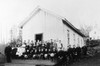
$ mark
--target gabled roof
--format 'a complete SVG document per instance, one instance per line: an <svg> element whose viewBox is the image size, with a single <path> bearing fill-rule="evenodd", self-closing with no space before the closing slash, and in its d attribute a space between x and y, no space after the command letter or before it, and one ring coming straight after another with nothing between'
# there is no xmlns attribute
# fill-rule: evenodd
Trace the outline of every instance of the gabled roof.
<svg viewBox="0 0 100 66"><path fill-rule="evenodd" d="M52 12L50 12L50 11L39 6L37 6L30 14L28 17L27 16L25 20L23 20L23 22L19 24L20 29L21 28L33 17L41 10L45 12L53 15L61 19L65 19L65 18Z"/></svg>
<svg viewBox="0 0 100 66"><path fill-rule="evenodd" d="M41 10L45 12L53 15L61 19L62 19L63 23L64 23L76 32L80 35L84 37L86 36L83 34L76 28L65 18L61 16L47 10L39 6L38 6L30 13L29 17L26 18L19 26L19 28L23 28L24 25L33 17Z"/></svg>

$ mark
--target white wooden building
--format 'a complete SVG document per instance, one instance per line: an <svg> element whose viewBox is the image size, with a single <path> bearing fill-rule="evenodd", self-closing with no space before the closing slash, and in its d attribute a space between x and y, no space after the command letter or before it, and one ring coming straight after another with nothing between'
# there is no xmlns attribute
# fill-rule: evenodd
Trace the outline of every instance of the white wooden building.
<svg viewBox="0 0 100 66"><path fill-rule="evenodd" d="M84 38L85 36L77 29L68 21L64 18L49 11L40 7L37 7L30 15L27 19L23 20L25 21L21 23L20 27L22 30L22 39L25 40L37 40L37 39L46 41L51 39L56 40L56 39L61 40L61 43L62 41L64 47L67 48L68 45L72 45L70 46L77 45L75 46L79 45L82 46L86 43L84 43Z"/></svg>
<svg viewBox="0 0 100 66"><path fill-rule="evenodd" d="M100 29L98 28L94 28L94 29L90 31L89 36L92 38L90 39L96 40L100 39Z"/></svg>

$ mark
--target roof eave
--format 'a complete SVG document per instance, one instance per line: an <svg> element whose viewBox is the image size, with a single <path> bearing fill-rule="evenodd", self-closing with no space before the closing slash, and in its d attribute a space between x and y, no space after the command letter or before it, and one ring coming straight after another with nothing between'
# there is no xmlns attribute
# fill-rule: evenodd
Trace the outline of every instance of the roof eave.
<svg viewBox="0 0 100 66"><path fill-rule="evenodd" d="M63 22L65 24L76 32L83 37L84 37L86 36L82 33L75 27L66 19L64 19Z"/></svg>

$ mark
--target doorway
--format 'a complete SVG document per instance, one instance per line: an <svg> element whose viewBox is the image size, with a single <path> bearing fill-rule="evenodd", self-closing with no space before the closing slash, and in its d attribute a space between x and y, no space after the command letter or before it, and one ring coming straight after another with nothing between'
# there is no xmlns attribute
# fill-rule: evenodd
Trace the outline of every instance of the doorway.
<svg viewBox="0 0 100 66"><path fill-rule="evenodd" d="M35 34L35 40L38 41L38 40L41 41L43 40L43 33L39 33L41 34Z"/></svg>

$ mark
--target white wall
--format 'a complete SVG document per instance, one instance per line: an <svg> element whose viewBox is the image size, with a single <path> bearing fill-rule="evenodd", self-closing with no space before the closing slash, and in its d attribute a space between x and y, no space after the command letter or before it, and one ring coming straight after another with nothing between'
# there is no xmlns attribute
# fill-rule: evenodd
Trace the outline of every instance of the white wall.
<svg viewBox="0 0 100 66"><path fill-rule="evenodd" d="M62 19L58 18L57 17L52 15L53 14L45 13L46 17L45 15L45 26L44 30L45 28L44 34L45 34L44 36L44 40L55 39L63 40L63 26Z"/></svg>
<svg viewBox="0 0 100 66"><path fill-rule="evenodd" d="M70 33L70 43L69 43L71 46L72 48L74 44L77 48L78 44L80 47L84 46L84 41L83 37L78 34L70 28L64 24L63 23L64 33L64 40L65 38L64 42L66 45L67 47L68 45L67 32L68 29ZM74 39L74 35L72 34L75 34L75 42ZM79 37L79 42L78 40Z"/></svg>
<svg viewBox="0 0 100 66"><path fill-rule="evenodd" d="M52 15L53 14L49 14L41 10L33 17L31 17L33 18L29 20L28 23L25 24L23 28L23 33L22 37L23 35L23 40L29 40L27 39L34 40L35 36L34 35L39 33L43 33L43 40L57 39L62 40L63 40L63 36L62 38L63 33L63 29L62 26L63 28L62 20L58 18L57 17Z"/></svg>
<svg viewBox="0 0 100 66"><path fill-rule="evenodd" d="M22 33L23 31L22 37L23 35L23 40L29 40L27 39L34 40L35 34L42 33L43 33L43 21L44 17L42 16L45 16L40 14L42 14L40 10L36 15L32 18L24 25L23 29Z"/></svg>

